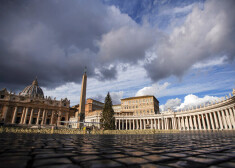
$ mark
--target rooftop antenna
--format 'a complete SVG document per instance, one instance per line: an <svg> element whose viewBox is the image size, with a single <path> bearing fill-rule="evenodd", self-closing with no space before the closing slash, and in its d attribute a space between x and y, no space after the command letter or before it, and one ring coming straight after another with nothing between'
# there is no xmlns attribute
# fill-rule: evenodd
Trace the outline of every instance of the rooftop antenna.
<svg viewBox="0 0 235 168"><path fill-rule="evenodd" d="M84 73L88 72L87 71L87 67L85 65Z"/></svg>

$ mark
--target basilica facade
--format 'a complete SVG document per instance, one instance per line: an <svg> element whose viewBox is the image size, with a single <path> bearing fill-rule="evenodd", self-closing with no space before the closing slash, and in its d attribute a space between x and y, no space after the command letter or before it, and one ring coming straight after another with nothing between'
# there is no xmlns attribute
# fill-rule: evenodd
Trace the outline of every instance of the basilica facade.
<svg viewBox="0 0 235 168"><path fill-rule="evenodd" d="M55 125L59 126L65 124L60 121L68 121L71 116L74 116L74 111L70 109L70 102L67 98L59 100L53 99L50 97L44 96L43 90L39 87L37 79L35 79L32 84L28 86L18 94L11 93L5 89L0 90L0 123L7 125L14 125L27 126L40 125L44 126L51 125L51 126Z"/></svg>

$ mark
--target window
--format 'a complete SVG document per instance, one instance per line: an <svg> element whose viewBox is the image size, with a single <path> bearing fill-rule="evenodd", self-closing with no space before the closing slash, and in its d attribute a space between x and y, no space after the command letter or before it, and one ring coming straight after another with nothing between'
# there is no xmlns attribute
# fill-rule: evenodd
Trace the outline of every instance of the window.
<svg viewBox="0 0 235 168"><path fill-rule="evenodd" d="M6 95L1 95L1 99L3 99L5 96Z"/></svg>

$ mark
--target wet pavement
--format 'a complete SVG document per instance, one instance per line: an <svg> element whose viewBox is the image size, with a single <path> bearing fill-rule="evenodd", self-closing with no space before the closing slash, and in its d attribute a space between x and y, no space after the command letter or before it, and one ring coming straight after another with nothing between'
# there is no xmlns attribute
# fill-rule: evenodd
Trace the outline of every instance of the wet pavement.
<svg viewBox="0 0 235 168"><path fill-rule="evenodd" d="M218 131L214 132L185 132L170 134L140 135L60 135L30 134L0 134L0 168L28 168L32 167L41 168L56 168L97 167L183 167L188 167L192 168L197 167L209 167L214 168L227 167L225 168L235 167L235 131Z"/></svg>

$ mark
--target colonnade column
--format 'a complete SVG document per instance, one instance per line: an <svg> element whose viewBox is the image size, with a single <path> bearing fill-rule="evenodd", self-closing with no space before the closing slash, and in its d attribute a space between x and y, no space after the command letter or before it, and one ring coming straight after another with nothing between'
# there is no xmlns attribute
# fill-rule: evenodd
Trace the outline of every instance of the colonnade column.
<svg viewBox="0 0 235 168"><path fill-rule="evenodd" d="M153 126L152 119L150 119L150 123L151 127L149 128L153 129Z"/></svg>
<svg viewBox="0 0 235 168"><path fill-rule="evenodd" d="M53 109L52 112L50 124L51 126L53 124L54 116L55 111Z"/></svg>
<svg viewBox="0 0 235 168"><path fill-rule="evenodd" d="M177 127L177 118L176 117L172 118L174 119L174 128L176 131Z"/></svg>
<svg viewBox="0 0 235 168"><path fill-rule="evenodd" d="M59 111L57 122L57 125L62 125L60 124L61 118L61 111Z"/></svg>
<svg viewBox="0 0 235 168"><path fill-rule="evenodd" d="M200 130L202 129L201 124L200 115L197 115L199 127L199 131Z"/></svg>
<svg viewBox="0 0 235 168"><path fill-rule="evenodd" d="M140 129L139 126L139 118L138 120L137 118L136 123L137 128L135 129Z"/></svg>
<svg viewBox="0 0 235 168"><path fill-rule="evenodd" d="M209 112L210 121L211 121L212 128L214 131L214 122L212 116L211 112L210 114Z"/></svg>
<svg viewBox="0 0 235 168"><path fill-rule="evenodd" d="M66 112L66 121L69 121L69 112ZM68 123L66 123L66 126L68 126Z"/></svg>
<svg viewBox="0 0 235 168"><path fill-rule="evenodd" d="M178 129L181 130L181 126L180 117L178 117Z"/></svg>
<svg viewBox="0 0 235 168"><path fill-rule="evenodd" d="M210 124L207 113L205 113L206 117L207 127L208 130L212 129L210 127Z"/></svg>
<svg viewBox="0 0 235 168"><path fill-rule="evenodd" d="M185 130L185 126L184 115L182 118L183 128L183 130Z"/></svg>
<svg viewBox="0 0 235 168"><path fill-rule="evenodd" d="M206 128L204 116L205 115L201 114L203 126L203 129L206 130Z"/></svg>
<svg viewBox="0 0 235 168"><path fill-rule="evenodd" d="M222 117L224 122L224 125L225 129L228 129L228 127L225 117L223 110L221 110Z"/></svg>
<svg viewBox="0 0 235 168"><path fill-rule="evenodd" d="M122 130L124 130L124 120L122 118Z"/></svg>
<svg viewBox="0 0 235 168"><path fill-rule="evenodd" d="M44 125L48 124L47 123L48 110L45 110Z"/></svg>
<svg viewBox="0 0 235 168"><path fill-rule="evenodd" d="M164 119L165 126L165 130L167 130L167 118Z"/></svg>
<svg viewBox="0 0 235 168"><path fill-rule="evenodd" d="M23 124L25 111L26 109L26 107L24 107L22 111L21 117L20 124Z"/></svg>
<svg viewBox="0 0 235 168"><path fill-rule="evenodd" d="M191 129L192 131L193 127L192 116L190 114L189 119L189 124L188 129ZM188 122L188 119L187 120Z"/></svg>
<svg viewBox="0 0 235 168"><path fill-rule="evenodd" d="M36 124L37 126L39 124L39 120L41 111L41 109L38 109L38 114Z"/></svg>
<svg viewBox="0 0 235 168"><path fill-rule="evenodd" d="M142 119L140 119L140 129L142 130L143 129L142 124Z"/></svg>
<svg viewBox="0 0 235 168"><path fill-rule="evenodd" d="M144 129L146 129L146 123L145 119L143 119L144 125Z"/></svg>
<svg viewBox="0 0 235 168"><path fill-rule="evenodd" d="M18 110L17 105L14 110L14 113L12 119L12 124L15 124L17 113L17 108Z"/></svg>
<svg viewBox="0 0 235 168"><path fill-rule="evenodd" d="M129 129L130 131L132 127L130 126L132 126L131 123L131 119L129 119Z"/></svg>
<svg viewBox="0 0 235 168"><path fill-rule="evenodd" d="M119 121L119 128L118 128L120 131L120 118Z"/></svg>
<svg viewBox="0 0 235 168"><path fill-rule="evenodd" d="M231 108L229 108L230 116L231 122L232 120L233 129L235 129L235 120L233 119L235 119Z"/></svg>
<svg viewBox="0 0 235 168"><path fill-rule="evenodd" d="M196 130L200 128L198 128L197 119L195 115L193 116L194 118L194 124L196 125L194 125Z"/></svg>
<svg viewBox="0 0 235 168"><path fill-rule="evenodd" d="M31 125L32 124L32 120L33 114L34 109L32 108L31 110L29 122L28 124Z"/></svg>
<svg viewBox="0 0 235 168"><path fill-rule="evenodd" d="M219 119L220 129L223 129L223 123L221 118L220 111L217 111L218 117Z"/></svg>
<svg viewBox="0 0 235 168"><path fill-rule="evenodd" d="M216 112L213 112L214 120L215 120L215 124L216 128L214 129L218 129L219 128L218 121L216 114Z"/></svg>
<svg viewBox="0 0 235 168"><path fill-rule="evenodd" d="M164 120L164 128L166 131L167 127L166 128L167 124L166 126L167 123L166 122L166 118L162 119Z"/></svg>
<svg viewBox="0 0 235 168"><path fill-rule="evenodd" d="M185 130L187 127L187 131L189 128L189 121L188 116L185 116Z"/></svg>
<svg viewBox="0 0 235 168"><path fill-rule="evenodd" d="M137 129L136 128L135 123L135 119L131 120L133 121L133 130Z"/></svg>
<svg viewBox="0 0 235 168"><path fill-rule="evenodd" d="M155 118L154 121L154 129L157 129L156 120Z"/></svg>
<svg viewBox="0 0 235 168"><path fill-rule="evenodd" d="M42 126L44 124L45 116L45 110L44 108L43 113L41 123Z"/></svg>
<svg viewBox="0 0 235 168"><path fill-rule="evenodd" d="M161 127L160 123L160 119L159 117L158 121L157 125L158 123L158 129L162 129L159 127Z"/></svg>
<svg viewBox="0 0 235 168"><path fill-rule="evenodd" d="M23 124L26 124L28 112L29 110L29 108L26 109L26 110L24 119Z"/></svg>
<svg viewBox="0 0 235 168"><path fill-rule="evenodd" d="M6 118L8 113L9 107L10 106L7 105L3 106L3 110L2 108L3 112L3 117L2 117L4 121L5 124L6 122Z"/></svg>
<svg viewBox="0 0 235 168"><path fill-rule="evenodd" d="M232 129L232 127L230 119L229 114L227 109L225 109L226 118L228 122L229 128L230 129Z"/></svg>

